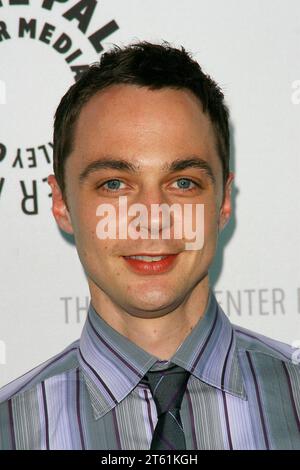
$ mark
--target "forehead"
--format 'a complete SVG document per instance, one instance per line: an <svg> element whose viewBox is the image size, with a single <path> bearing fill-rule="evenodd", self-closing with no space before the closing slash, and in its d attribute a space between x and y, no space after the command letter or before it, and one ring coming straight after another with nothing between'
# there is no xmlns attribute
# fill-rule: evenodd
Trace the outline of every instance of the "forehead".
<svg viewBox="0 0 300 470"><path fill-rule="evenodd" d="M195 95L188 90L182 89L163 88L159 90L150 90L149 88L132 85L114 85L93 96L83 107L76 122L72 153L76 154L78 163L84 165L103 155L112 155L132 160L141 167L152 169L158 164L185 156L197 154L211 163L217 173L221 171L221 165L216 150L216 136L209 116L202 111L202 105Z"/></svg>

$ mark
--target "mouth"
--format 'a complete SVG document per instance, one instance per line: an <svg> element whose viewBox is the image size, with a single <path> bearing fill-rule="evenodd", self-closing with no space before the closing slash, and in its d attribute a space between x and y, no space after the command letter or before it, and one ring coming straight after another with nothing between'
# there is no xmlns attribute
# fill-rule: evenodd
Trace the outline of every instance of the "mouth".
<svg viewBox="0 0 300 470"><path fill-rule="evenodd" d="M175 265L175 261L177 260L179 253L173 254L150 254L143 253L127 256L123 256L123 258L127 264L133 271L137 273L150 275L153 274L158 274L170 271Z"/></svg>

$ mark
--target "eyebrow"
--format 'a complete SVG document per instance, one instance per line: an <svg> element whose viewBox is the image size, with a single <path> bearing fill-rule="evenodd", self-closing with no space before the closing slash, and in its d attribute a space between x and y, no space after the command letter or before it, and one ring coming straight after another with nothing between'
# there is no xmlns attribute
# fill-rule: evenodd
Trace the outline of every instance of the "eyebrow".
<svg viewBox="0 0 300 470"><path fill-rule="evenodd" d="M105 158L94 161L87 165L85 169L79 174L79 182L82 183L87 179L89 175L103 169L114 169L136 174L140 171L140 165L128 161L128 160L110 157L105 157ZM161 170L167 173L173 173L190 168L197 168L204 172L215 185L216 179L210 164L205 160L199 157L193 156L186 158L179 158L171 162L168 162L162 165Z"/></svg>
<svg viewBox="0 0 300 470"><path fill-rule="evenodd" d="M184 170L188 168L196 168L202 170L211 180L214 185L216 183L216 179L211 166L207 161L199 157L192 157L190 158L177 159L170 163L163 165L162 169L171 173Z"/></svg>

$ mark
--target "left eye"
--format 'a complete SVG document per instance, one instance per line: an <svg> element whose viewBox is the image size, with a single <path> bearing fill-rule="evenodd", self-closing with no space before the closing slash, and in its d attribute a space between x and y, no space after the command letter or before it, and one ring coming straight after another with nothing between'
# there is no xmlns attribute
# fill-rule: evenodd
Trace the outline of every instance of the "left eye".
<svg viewBox="0 0 300 470"><path fill-rule="evenodd" d="M193 189L197 186L199 186L193 180L186 178L181 178L175 181L176 184L179 183L179 189L181 189L184 191L192 190ZM194 185L192 188L189 187L191 183Z"/></svg>
<svg viewBox="0 0 300 470"><path fill-rule="evenodd" d="M121 183L123 182L118 179L114 179L107 181L102 185L101 186L105 189L103 190L110 191L116 191L121 188L119 187ZM108 185L107 186L107 187L104 186Z"/></svg>

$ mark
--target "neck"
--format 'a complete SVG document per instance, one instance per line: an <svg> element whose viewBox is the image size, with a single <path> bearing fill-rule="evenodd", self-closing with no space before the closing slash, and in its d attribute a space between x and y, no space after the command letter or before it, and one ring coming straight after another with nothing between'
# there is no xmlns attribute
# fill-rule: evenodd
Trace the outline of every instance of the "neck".
<svg viewBox="0 0 300 470"><path fill-rule="evenodd" d="M175 308L171 307L160 316L157 316L157 312L139 312L139 315L129 313L126 309L115 303L101 290L93 283L89 283L92 305L101 318L114 329L144 350L162 360L169 360L175 353L181 344L191 332L205 312L208 301L210 287L208 275L198 283Z"/></svg>

